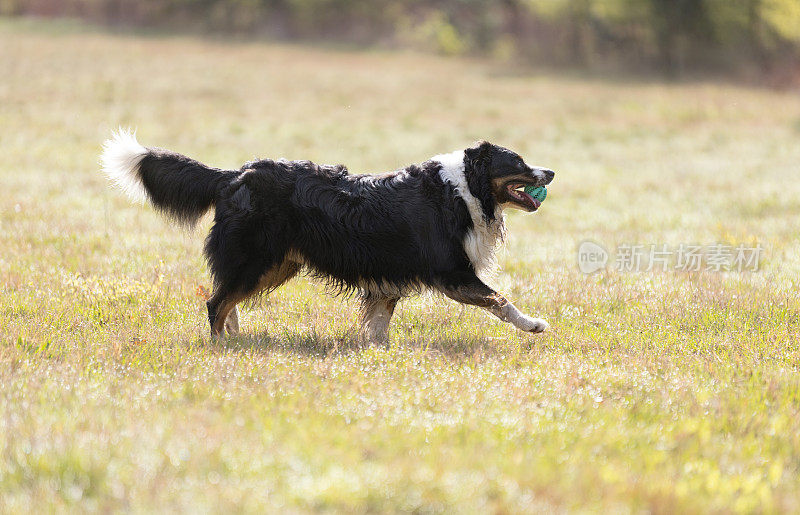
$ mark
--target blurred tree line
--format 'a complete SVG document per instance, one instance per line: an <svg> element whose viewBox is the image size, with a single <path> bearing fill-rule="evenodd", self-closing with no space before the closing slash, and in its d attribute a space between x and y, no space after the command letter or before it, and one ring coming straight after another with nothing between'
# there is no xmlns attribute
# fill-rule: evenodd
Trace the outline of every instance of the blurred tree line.
<svg viewBox="0 0 800 515"><path fill-rule="evenodd" d="M0 14L15 15L75 16L103 23L264 35L271 38L337 41L368 45L411 46L451 54L466 53L488 55L498 59L596 67L620 65L637 68L656 68L673 75L688 69L732 69L748 64L763 72L796 74L800 60L800 0L0 0Z"/></svg>

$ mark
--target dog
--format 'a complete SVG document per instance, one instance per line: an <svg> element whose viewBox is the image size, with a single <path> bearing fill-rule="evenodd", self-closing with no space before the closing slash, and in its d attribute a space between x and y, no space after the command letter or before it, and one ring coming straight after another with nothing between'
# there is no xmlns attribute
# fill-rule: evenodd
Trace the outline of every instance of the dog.
<svg viewBox="0 0 800 515"><path fill-rule="evenodd" d="M478 306L523 331L537 333L547 330L548 322L524 314L478 277L496 267L495 253L505 234L503 208L515 208L534 213L541 203L521 190L526 186L545 186L555 178L553 170L528 166L517 153L484 141L464 150L441 155L397 171L376 175L350 175L344 165L319 165L311 162L267 159L248 162L238 170L219 170L172 151L141 146L132 132L121 129L104 143L100 164L108 178L136 201L148 200L160 212L176 222L192 227L214 205L214 221L203 250L213 279L213 292L206 304L212 337L239 334L237 304L258 294L268 294L302 271L323 280L337 292L357 293L361 302L359 337L368 342L387 342L390 318L400 298L431 289L461 303Z"/></svg>

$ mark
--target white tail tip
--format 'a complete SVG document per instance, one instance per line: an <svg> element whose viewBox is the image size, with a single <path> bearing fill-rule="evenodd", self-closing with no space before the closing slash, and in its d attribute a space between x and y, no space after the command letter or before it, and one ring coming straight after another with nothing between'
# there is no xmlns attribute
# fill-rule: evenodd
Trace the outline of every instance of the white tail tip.
<svg viewBox="0 0 800 515"><path fill-rule="evenodd" d="M112 183L119 188L134 201L139 202L146 200L147 195L138 172L138 168L142 160L148 153L148 149L139 144L136 139L135 132L128 129L119 128L112 136L103 143L103 149L100 159L103 171Z"/></svg>

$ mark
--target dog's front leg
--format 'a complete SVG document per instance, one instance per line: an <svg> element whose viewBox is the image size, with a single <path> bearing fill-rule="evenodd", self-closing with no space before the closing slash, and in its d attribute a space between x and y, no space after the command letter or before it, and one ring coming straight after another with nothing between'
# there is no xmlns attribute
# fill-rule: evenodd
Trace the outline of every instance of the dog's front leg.
<svg viewBox="0 0 800 515"><path fill-rule="evenodd" d="M512 303L497 292L497 302L485 308L500 319L506 322L512 323L516 327L521 330L528 332L537 333L543 332L548 329L549 325L545 320L528 316L523 313Z"/></svg>
<svg viewBox="0 0 800 515"><path fill-rule="evenodd" d="M372 294L364 294L361 299L361 323L359 331L359 339L365 343L387 344L388 340L388 332L390 320L398 300L399 299L395 298Z"/></svg>
<svg viewBox="0 0 800 515"><path fill-rule="evenodd" d="M478 277L471 273L463 273L445 278L438 289L447 296L459 302L478 306L485 309L505 322L509 322L519 329L527 332L539 333L544 331L550 326L545 320L528 316L521 312L514 304L497 292L482 282Z"/></svg>

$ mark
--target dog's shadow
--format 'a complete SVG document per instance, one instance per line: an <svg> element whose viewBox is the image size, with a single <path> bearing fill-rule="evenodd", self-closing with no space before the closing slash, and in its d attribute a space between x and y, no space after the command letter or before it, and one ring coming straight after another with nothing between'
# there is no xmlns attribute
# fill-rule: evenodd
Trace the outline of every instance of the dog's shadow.
<svg viewBox="0 0 800 515"><path fill-rule="evenodd" d="M367 345L360 343L354 331L349 331L343 334L321 334L313 329L301 331L286 331L280 332L266 331L248 334L247 333L210 340L210 346L232 351L292 354L303 356L311 356L324 357L339 353L358 351L368 347Z"/></svg>
<svg viewBox="0 0 800 515"><path fill-rule="evenodd" d="M253 334L242 333L238 335L204 341L207 346L232 352L246 352L275 353L324 358L330 356L343 355L367 351L373 349L388 352L432 352L454 358L458 358L499 354L504 352L504 347L498 343L496 338L470 336L463 338L446 336L431 338L391 338L388 344L366 343L360 340L355 329L335 334L321 334L313 329L299 331L284 331L280 333L265 331ZM523 345L530 346L532 342Z"/></svg>

